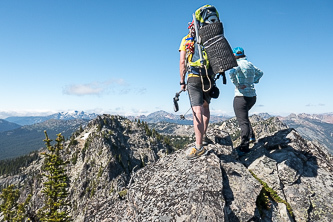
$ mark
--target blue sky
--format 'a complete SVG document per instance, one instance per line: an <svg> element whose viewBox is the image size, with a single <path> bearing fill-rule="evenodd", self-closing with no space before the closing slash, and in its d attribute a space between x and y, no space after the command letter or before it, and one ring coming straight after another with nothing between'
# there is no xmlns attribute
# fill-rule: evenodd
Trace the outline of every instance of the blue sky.
<svg viewBox="0 0 333 222"><path fill-rule="evenodd" d="M187 34L187 23L191 20L193 12L202 5L211 4L217 8L223 23L226 37L232 47L242 46L250 61L264 72L264 76L256 87L258 96L252 113L265 112L276 115L286 115L290 113L322 113L333 112L332 92L333 76L331 65L333 58L333 0L302 0L208 1L139 1L73 0L69 1L61 0L0 0L0 72L1 80L0 95L1 99L0 118L15 115L36 115L75 110L89 112L128 115L148 114L160 110L174 113L172 99L179 88L179 45L182 37ZM219 98L211 101L211 112L215 115L222 114L233 115L232 103L234 94L234 87L228 77L228 84L223 86L220 79L218 85L221 93ZM187 93L181 93L179 114L185 113L190 107Z"/></svg>

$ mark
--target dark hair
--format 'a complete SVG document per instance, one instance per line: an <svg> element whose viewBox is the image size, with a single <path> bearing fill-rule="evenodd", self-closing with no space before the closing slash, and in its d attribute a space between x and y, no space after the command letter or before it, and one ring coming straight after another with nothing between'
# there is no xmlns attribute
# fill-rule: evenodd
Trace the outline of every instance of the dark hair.
<svg viewBox="0 0 333 222"><path fill-rule="evenodd" d="M237 59L242 58L247 56L244 55L236 56L235 54L235 58Z"/></svg>

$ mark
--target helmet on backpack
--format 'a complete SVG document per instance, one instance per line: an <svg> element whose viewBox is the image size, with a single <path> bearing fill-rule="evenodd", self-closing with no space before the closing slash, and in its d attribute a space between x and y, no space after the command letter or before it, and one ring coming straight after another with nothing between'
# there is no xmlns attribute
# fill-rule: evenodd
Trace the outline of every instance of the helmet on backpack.
<svg viewBox="0 0 333 222"><path fill-rule="evenodd" d="M200 23L199 25L200 27L205 24L211 24L209 23L219 22L219 14L214 6L210 5L204 5L195 11L195 16L199 23Z"/></svg>
<svg viewBox="0 0 333 222"><path fill-rule="evenodd" d="M211 15L213 16L209 16L205 21L205 23L209 23L207 24L213 23L219 21L218 17L215 15Z"/></svg>

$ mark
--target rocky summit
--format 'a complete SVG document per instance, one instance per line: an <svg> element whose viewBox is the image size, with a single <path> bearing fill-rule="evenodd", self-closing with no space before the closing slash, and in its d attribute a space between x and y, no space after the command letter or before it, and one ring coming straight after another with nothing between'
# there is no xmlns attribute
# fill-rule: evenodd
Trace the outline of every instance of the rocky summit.
<svg viewBox="0 0 333 222"><path fill-rule="evenodd" d="M333 221L333 158L324 147L303 138L296 130L289 128L275 117L264 120L258 116L250 117L258 140L251 148L251 152L241 157L234 151L239 142L239 127L234 119L210 125L207 135L212 142L208 147L208 154L193 160L186 160L187 148L175 150L166 139L154 130L147 128L147 123L136 121L132 121L118 116L102 115L91 121L85 128L73 134L71 141L67 142L63 158L71 161L67 168L70 182L71 215L75 221L224 221ZM33 193L32 205L30 211L34 211L40 207L41 178L37 176L41 166L42 159L35 162L20 175L0 178L0 183L13 183L21 186L22 198L29 193Z"/></svg>

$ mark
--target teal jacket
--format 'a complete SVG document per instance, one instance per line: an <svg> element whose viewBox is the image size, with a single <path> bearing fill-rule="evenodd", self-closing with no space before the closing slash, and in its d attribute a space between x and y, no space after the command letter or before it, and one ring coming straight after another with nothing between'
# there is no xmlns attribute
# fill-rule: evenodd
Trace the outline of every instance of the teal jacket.
<svg viewBox="0 0 333 222"><path fill-rule="evenodd" d="M252 64L252 63L248 61L246 57L241 58L237 59L237 62L238 66L230 70L229 74L232 82L236 86L235 91L235 96L241 96L252 97L256 96L256 92L254 87L254 83L258 83L260 79L263 75L263 72ZM243 85L247 86L243 89L239 88Z"/></svg>

